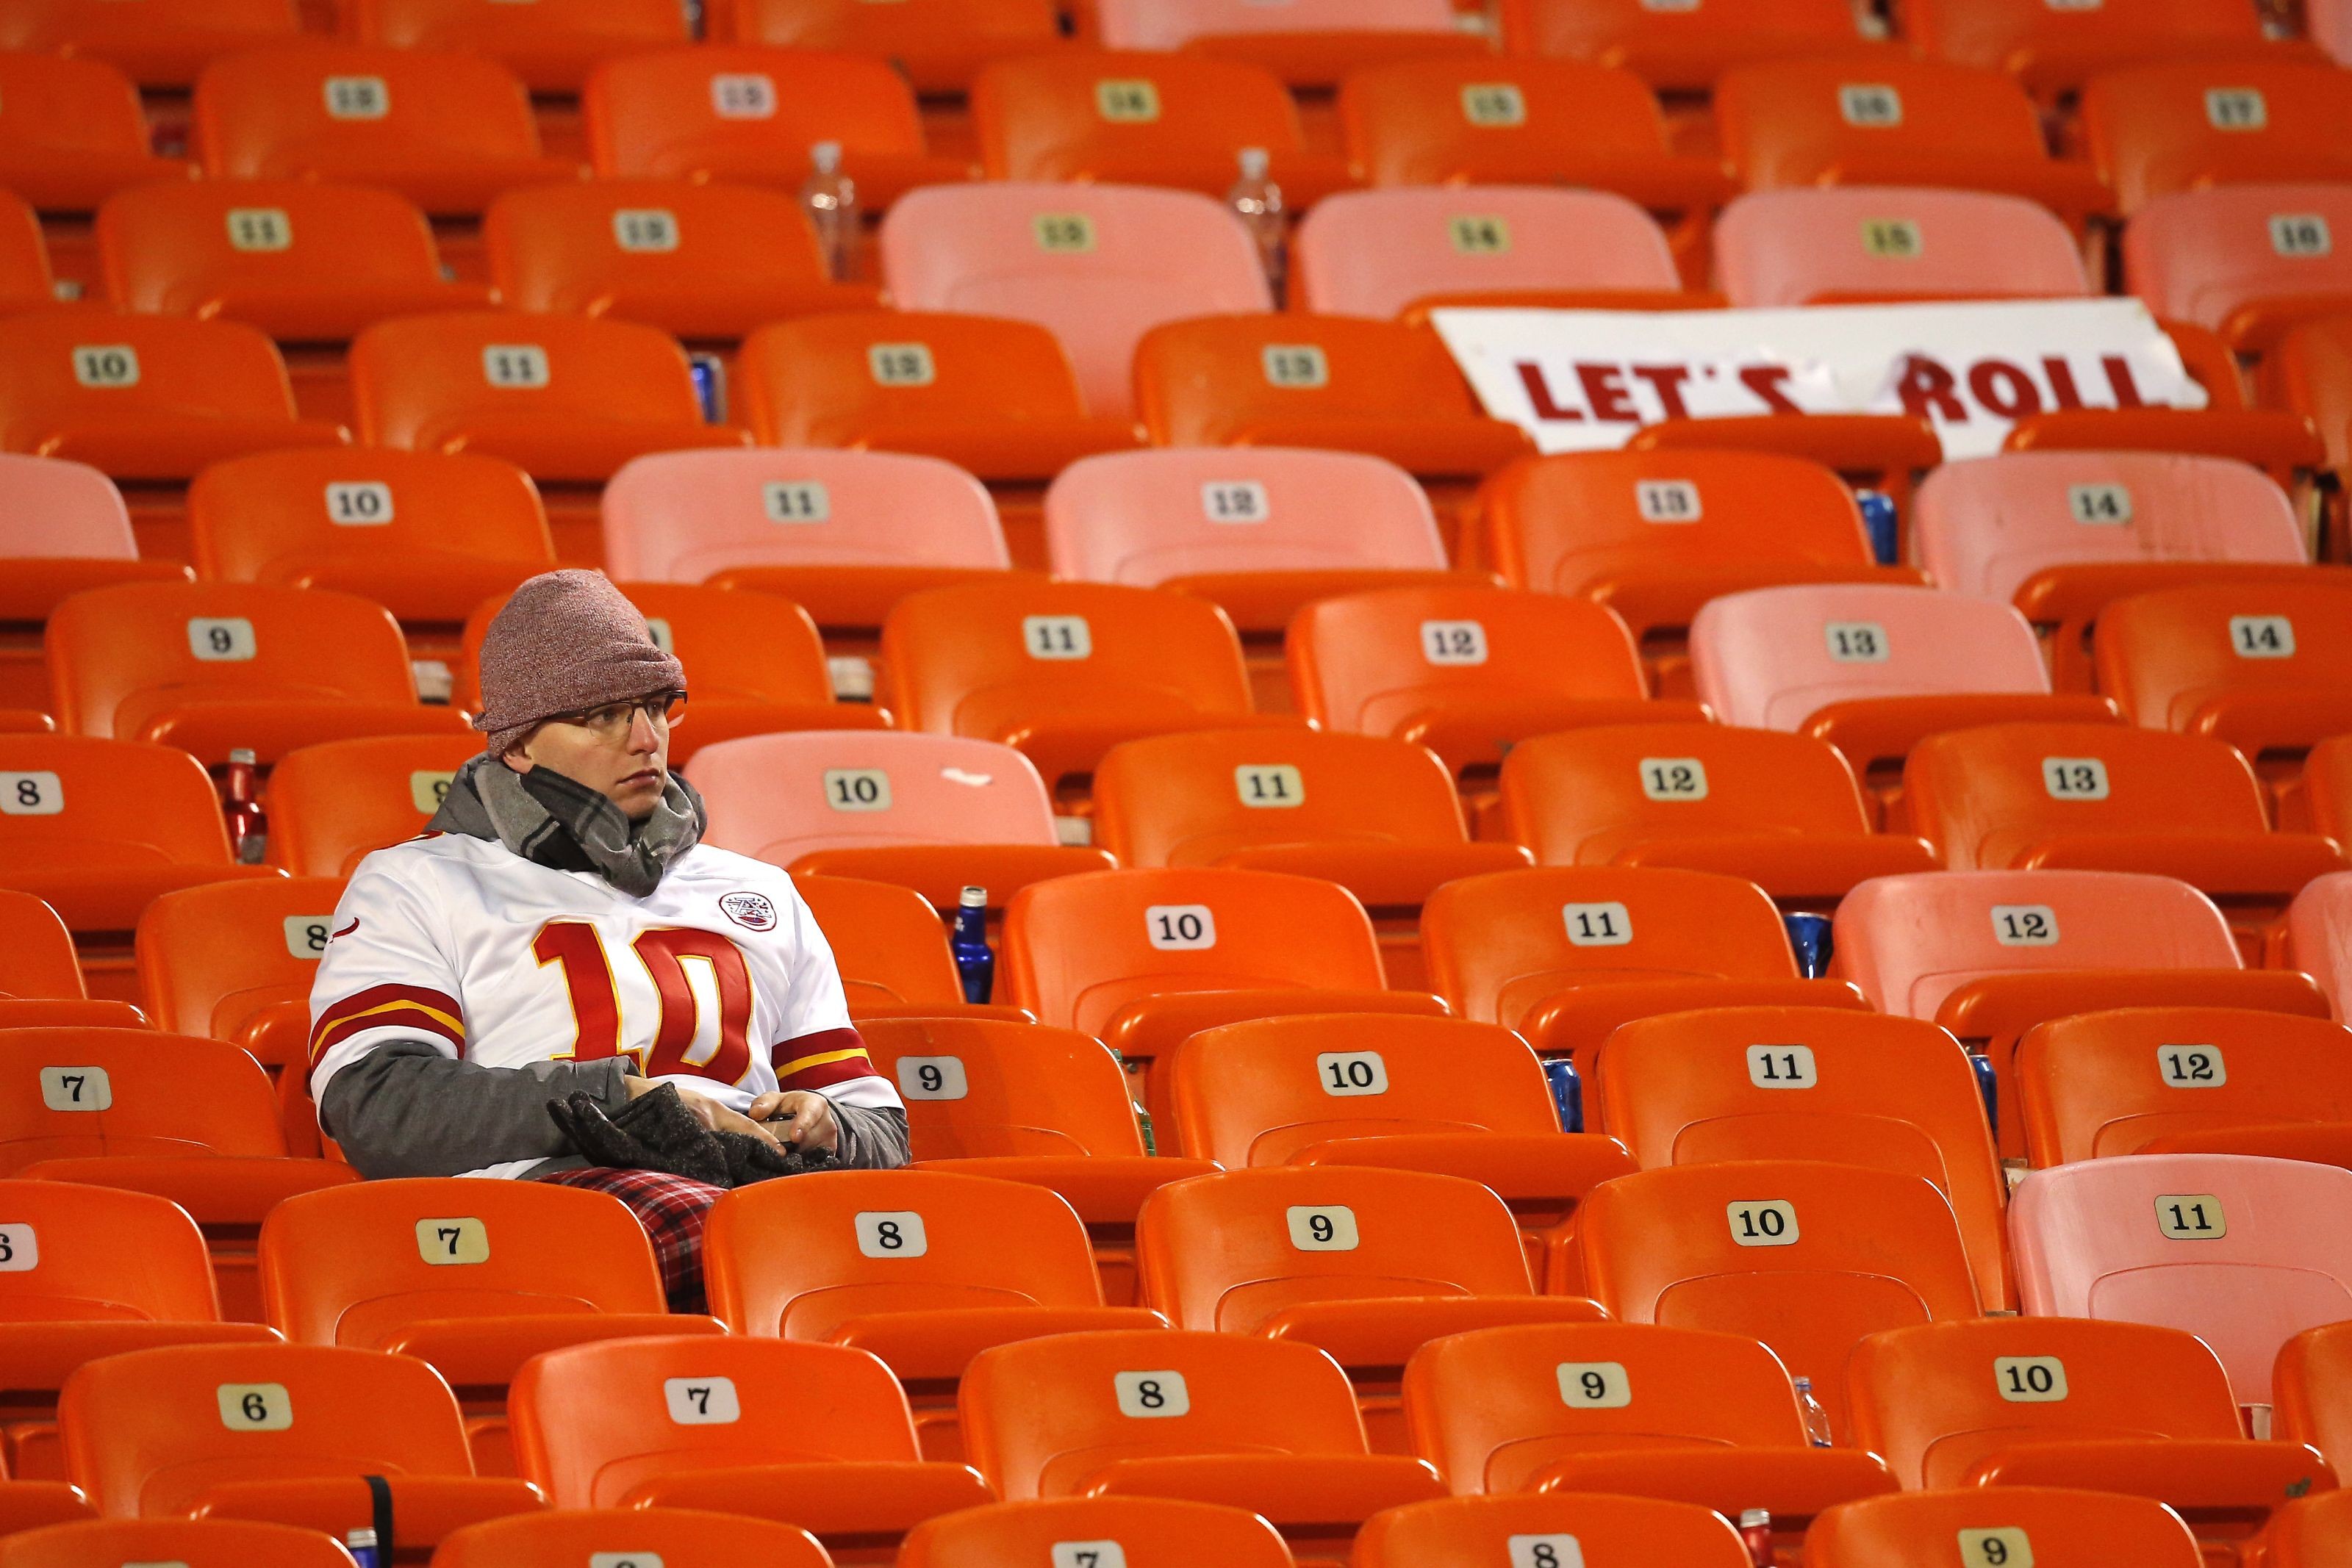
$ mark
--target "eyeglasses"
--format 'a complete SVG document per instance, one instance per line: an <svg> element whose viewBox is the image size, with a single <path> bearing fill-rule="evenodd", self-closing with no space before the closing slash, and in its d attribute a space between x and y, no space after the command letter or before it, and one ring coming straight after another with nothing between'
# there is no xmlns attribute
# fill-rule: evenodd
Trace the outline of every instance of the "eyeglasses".
<svg viewBox="0 0 2352 1568"><path fill-rule="evenodd" d="M674 727L683 720L687 699L684 693L670 692L610 704L592 710L552 716L545 722L562 723L586 728L600 740L612 741L625 739L633 727L635 718L641 713L657 731Z"/></svg>

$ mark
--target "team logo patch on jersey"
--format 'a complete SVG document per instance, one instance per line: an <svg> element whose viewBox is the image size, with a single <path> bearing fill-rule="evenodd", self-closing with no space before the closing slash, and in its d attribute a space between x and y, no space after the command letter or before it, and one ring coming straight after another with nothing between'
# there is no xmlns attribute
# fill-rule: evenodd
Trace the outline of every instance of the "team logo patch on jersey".
<svg viewBox="0 0 2352 1568"><path fill-rule="evenodd" d="M749 930L761 932L773 930L777 925L777 914L772 902L767 895L752 891L737 891L722 895L719 901L721 911L728 918Z"/></svg>

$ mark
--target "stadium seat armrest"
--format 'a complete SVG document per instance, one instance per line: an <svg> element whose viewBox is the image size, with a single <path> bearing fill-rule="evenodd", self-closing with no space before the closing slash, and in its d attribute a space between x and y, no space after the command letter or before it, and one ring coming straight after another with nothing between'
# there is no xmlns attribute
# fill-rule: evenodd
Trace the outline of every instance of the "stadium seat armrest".
<svg viewBox="0 0 2352 1568"><path fill-rule="evenodd" d="M2018 422L2004 439L2004 450L2137 450L2223 456L2247 462L2283 480L2297 472L2315 471L2326 464L2326 447L2306 415L2284 409L2206 408L2202 409L2081 410L2032 414Z"/></svg>
<svg viewBox="0 0 2352 1568"><path fill-rule="evenodd" d="M820 626L833 628L879 628L898 599L923 590L1005 580L1005 569L917 565L744 565L719 571L705 579L707 586L772 593L796 601Z"/></svg>
<svg viewBox="0 0 2352 1568"><path fill-rule="evenodd" d="M669 1335L719 1334L728 1332L717 1319L701 1314L580 1312L421 1320L404 1324L379 1347L390 1353L413 1356L432 1364L454 1388L499 1388L509 1383L522 1363L543 1352L604 1340Z"/></svg>
<svg viewBox="0 0 2352 1568"><path fill-rule="evenodd" d="M1780 1006L1825 1006L1862 1011L1873 1010L1858 987L1845 980L1798 978L1735 979L1701 977L1589 983L1565 990L1534 1006L1518 1023L1516 1030L1540 1055L1582 1061L1620 1024L1659 1014L1716 1007Z"/></svg>
<svg viewBox="0 0 2352 1568"><path fill-rule="evenodd" d="M1128 1061L1149 1061L1171 1051L1185 1038L1206 1028L1265 1018L1335 1013L1381 1013L1444 1016L1449 1010L1443 999L1423 991L1282 988L1166 992L1131 1001L1116 1010L1104 1029L1102 1040Z"/></svg>
<svg viewBox="0 0 2352 1568"><path fill-rule="evenodd" d="M2071 1014L2121 1008L2161 1006L2242 1008L2329 1019L2333 1015L2327 999L2310 977L2292 970L2153 969L2024 972L1979 977L1952 990L1938 1006L1934 1021L1963 1040L2012 1041L2037 1022Z"/></svg>
<svg viewBox="0 0 2352 1568"><path fill-rule="evenodd" d="M1707 601L1730 593L1783 585L1843 583L1917 586L1927 583L1925 573L1916 568L1779 562L1664 566L1560 588L1603 602L1623 619L1638 642L1655 632L1687 626Z"/></svg>
<svg viewBox="0 0 2352 1568"><path fill-rule="evenodd" d="M2221 329L2221 334L2235 352L2251 356L2267 353L2294 327L2305 321L2352 312L2352 291L2270 297L2243 305L2231 313Z"/></svg>
<svg viewBox="0 0 2352 1568"><path fill-rule="evenodd" d="M210 464L249 454L289 448L344 445L350 434L343 425L326 421L223 418L173 418L159 414L117 423L91 423L56 430L30 444L37 455L84 462L118 479L185 480Z"/></svg>
<svg viewBox="0 0 2352 1568"><path fill-rule="evenodd" d="M1498 768L1505 752L1518 741L1562 730L1613 725L1713 722L1713 714L1703 702L1678 699L1531 697L1492 699L1469 698L1407 715L1391 731L1395 738L1420 745L1436 753L1457 778L1467 769Z"/></svg>
<svg viewBox="0 0 2352 1568"><path fill-rule="evenodd" d="M620 1506L696 1508L749 1515L797 1524L822 1537L890 1535L899 1533L929 1518L996 1500L980 1472L963 1464L915 1461L817 1460L810 1462L678 1471L645 1481L627 1491Z"/></svg>
<svg viewBox="0 0 2352 1568"><path fill-rule="evenodd" d="M1064 419L1008 420L986 423L948 420L876 421L862 424L853 432L812 433L811 443L936 456L952 462L985 481L1045 481L1080 457L1139 447L1142 438L1132 422L1112 418L1077 417Z"/></svg>
<svg viewBox="0 0 2352 1568"><path fill-rule="evenodd" d="M151 1193L180 1204L200 1226L257 1226L278 1201L299 1194L361 1180L356 1169L341 1162L285 1156L197 1155L118 1155L62 1158L36 1162L15 1173L25 1179L65 1180Z"/></svg>
<svg viewBox="0 0 2352 1568"><path fill-rule="evenodd" d="M203 701L146 712L130 737L180 747L209 765L226 764L233 748L249 748L265 766L299 747L388 735L462 735L471 730L464 716L455 709L420 705L322 700L260 699L250 701Z"/></svg>
<svg viewBox="0 0 2352 1568"><path fill-rule="evenodd" d="M1383 1455L1305 1456L1262 1450L1251 1453L1133 1458L1116 1460L1091 1473L1074 1489L1078 1495L1168 1497L1248 1509L1281 1527L1300 1528L1360 1522L1381 1510L1447 1495L1435 1469L1418 1458Z"/></svg>
<svg viewBox="0 0 2352 1568"><path fill-rule="evenodd" d="M460 423L428 426L418 434L417 448L452 453L477 453L501 457L529 471L535 479L602 483L634 457L680 449L751 445L751 433L736 426L688 422L615 421L568 418L561 422L525 418L491 418L478 414Z"/></svg>
<svg viewBox="0 0 2352 1568"><path fill-rule="evenodd" d="M2200 1153L2245 1155L2335 1165L2352 1170L2352 1122L2291 1122L2204 1128L2158 1136L2131 1152L2142 1154Z"/></svg>
<svg viewBox="0 0 2352 1568"><path fill-rule="evenodd" d="M2038 841L2015 860L2019 869L2116 870L2171 876L2214 896L2289 897L2313 878L2345 869L2342 852L2334 840L2308 833L2254 833L2223 834L2147 832L2063 835Z"/></svg>
<svg viewBox="0 0 2352 1568"><path fill-rule="evenodd" d="M961 889L969 883L986 886L992 906L1001 907L1023 887L1055 877L1086 872L1115 869L1118 862L1105 850L1076 846L1022 844L909 844L842 847L813 851L795 857L788 869L796 873L832 875L887 883L913 889L941 910L954 909Z"/></svg>
<svg viewBox="0 0 2352 1568"><path fill-rule="evenodd" d="M1674 867L1738 875L1754 882L1775 898L1815 899L1842 897L1862 882L1878 876L1907 874L1940 869L1940 859L1929 842L1916 836L1859 832L1850 834L1786 835L1748 834L1654 840L1631 845L1615 857L1618 865Z"/></svg>
<svg viewBox="0 0 2352 1568"><path fill-rule="evenodd" d="M1534 863L1532 853L1518 844L1492 842L1426 845L1340 842L1255 845L1229 852L1213 862L1219 866L1278 872L1319 878L1343 884L1370 910L1402 908L1421 904L1442 884L1467 876L1527 868Z"/></svg>
<svg viewBox="0 0 2352 1568"><path fill-rule="evenodd" d="M1229 433L1232 440L1243 445L1306 447L1358 452L1383 458L1422 477L1485 475L1536 452L1531 440L1517 425L1472 413L1419 418L1299 418L1252 420Z"/></svg>
<svg viewBox="0 0 2352 1568"><path fill-rule="evenodd" d="M121 1322L14 1322L0 1325L0 1392L14 1406L28 1395L55 1395L76 1367L88 1361L144 1349L188 1344L278 1343L282 1339L276 1330L258 1323Z"/></svg>
<svg viewBox="0 0 2352 1568"><path fill-rule="evenodd" d="M1211 1160L1161 1156L1099 1155L988 1156L918 1160L914 1167L1019 1181L1047 1187L1061 1195L1088 1226L1132 1226L1144 1199L1161 1186L1195 1176L1215 1174L1223 1168Z"/></svg>
<svg viewBox="0 0 2352 1568"><path fill-rule="evenodd" d="M1621 1492L1700 1504L1736 1518L1743 1509L1764 1507L1773 1515L1776 1528L1785 1528L1784 1516L1811 1516L1834 1504L1897 1491L1897 1482L1874 1455L1851 1449L1695 1447L1579 1454L1552 1463L1528 1479L1521 1490Z"/></svg>
<svg viewBox="0 0 2352 1568"><path fill-rule="evenodd" d="M902 1383L950 1381L960 1378L972 1358L992 1346L1057 1333L1166 1328L1167 1322L1158 1312L1138 1307L1031 1307L952 1308L864 1314L842 1321L827 1337L829 1342L869 1352L885 1362Z"/></svg>
<svg viewBox="0 0 2352 1568"><path fill-rule="evenodd" d="M2352 583L2352 568L2292 563L2141 560L2123 562L2082 563L2046 568L2028 579L2015 592L2013 603L2029 621L2046 625L2089 621L2107 603L2127 595L2176 588L2266 583Z"/></svg>
<svg viewBox="0 0 2352 1568"><path fill-rule="evenodd" d="M2227 741L2253 759L2273 751L2304 751L2336 735L2352 733L2352 692L2328 688L2279 689L2258 687L2216 693L2198 704L2183 727L2191 732Z"/></svg>
<svg viewBox="0 0 2352 1568"><path fill-rule="evenodd" d="M371 1527L374 1518L372 1495L363 1479L356 1475L213 1482L194 1496L185 1511L191 1517L259 1520L325 1531L340 1541L349 1531ZM435 1545L457 1530L482 1521L539 1511L545 1506L539 1491L528 1482L513 1479L394 1475L388 1475L400 1543L422 1547Z"/></svg>
<svg viewBox="0 0 2352 1568"><path fill-rule="evenodd" d="M78 1488L61 1481L0 1480L0 1537L48 1525L82 1521L95 1517L95 1513Z"/></svg>
<svg viewBox="0 0 2352 1568"><path fill-rule="evenodd" d="M1494 573L1479 570L1381 569L1333 569L1326 570L1279 570L1190 574L1165 579L1158 587L1209 600L1223 609L1242 632L1280 632L1303 607L1317 601L1358 592L1406 588L1459 589L1503 586Z"/></svg>
<svg viewBox="0 0 2352 1568"><path fill-rule="evenodd" d="M265 1066L271 1068L307 1067L309 1061L310 1010L307 999L290 998L265 1005L244 1021L236 1031L232 1041L245 1049Z"/></svg>
<svg viewBox="0 0 2352 1568"><path fill-rule="evenodd" d="M1508 1202L1542 1202L1570 1207L1600 1183L1637 1170L1630 1153L1616 1138L1595 1133L1562 1134L1435 1133L1334 1139L1307 1145L1293 1153L1286 1164L1307 1166L1353 1166L1423 1171L1477 1181Z"/></svg>
<svg viewBox="0 0 2352 1568"><path fill-rule="evenodd" d="M180 562L145 559L14 558L7 561L7 570L0 575L0 622L33 622L45 620L64 598L81 591L132 582L193 580L193 570Z"/></svg>
<svg viewBox="0 0 2352 1568"><path fill-rule="evenodd" d="M1349 1369L1401 1369L1421 1344L1447 1335L1490 1328L1537 1323L1605 1322L1610 1314L1596 1301L1578 1296L1484 1296L1405 1297L1304 1303L1278 1312L1260 1323L1257 1332L1265 1337L1316 1345Z"/></svg>
<svg viewBox="0 0 2352 1568"><path fill-rule="evenodd" d="M1925 417L1903 415L1835 414L1794 418L1767 415L1718 419L1664 420L1636 432L1628 445L1634 451L1720 449L1766 452L1802 457L1822 464L1850 479L1863 476L1893 476L1906 481L1936 466L1944 459L1940 439Z"/></svg>
<svg viewBox="0 0 2352 1568"><path fill-rule="evenodd" d="M1988 1454L1975 1463L1960 1484L1968 1486L2039 1486L2065 1487L2147 1497L2183 1510L2269 1510L2310 1492L2335 1490L2337 1478L2315 1450L2295 1442L2176 1438L2162 1440L2105 1439L2021 1444Z"/></svg>
<svg viewBox="0 0 2352 1568"><path fill-rule="evenodd" d="M2121 712L2111 698L2087 695L1976 693L1862 698L1831 703L1805 718L1800 732L1832 746L1860 775L1876 765L1900 761L1920 739L1945 731L1993 724L2121 722Z"/></svg>

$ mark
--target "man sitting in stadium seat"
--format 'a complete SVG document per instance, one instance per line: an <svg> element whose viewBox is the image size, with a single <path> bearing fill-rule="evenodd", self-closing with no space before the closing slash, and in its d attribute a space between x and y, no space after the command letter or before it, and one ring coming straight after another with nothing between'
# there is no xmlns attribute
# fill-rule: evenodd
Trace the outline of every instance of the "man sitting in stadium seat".
<svg viewBox="0 0 2352 1568"><path fill-rule="evenodd" d="M681 1174L712 1175L710 1151L730 1145L734 1180L814 1163L894 1167L908 1157L905 1109L851 1026L832 952L788 875L776 867L698 842L707 818L698 794L667 768L669 731L687 700L683 666L654 643L645 620L600 573L563 570L527 580L490 624L480 655L485 753L463 766L424 835L364 858L341 897L312 991L311 1083L323 1127L367 1177L472 1176L549 1180L610 1192L633 1207L653 1239L675 1309L699 1311L702 1217L725 1186ZM649 1156L627 1169L614 1155L639 1139L684 1147L695 1158Z"/></svg>

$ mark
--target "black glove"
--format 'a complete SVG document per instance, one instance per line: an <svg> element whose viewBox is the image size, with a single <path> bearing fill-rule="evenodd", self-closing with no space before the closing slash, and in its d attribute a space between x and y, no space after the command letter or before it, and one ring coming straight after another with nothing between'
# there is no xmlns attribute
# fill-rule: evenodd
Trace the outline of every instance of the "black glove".
<svg viewBox="0 0 2352 1568"><path fill-rule="evenodd" d="M609 1113L600 1101L583 1091L548 1104L549 1113L577 1152L595 1166L658 1170L723 1188L834 1165L831 1151L778 1150L748 1134L710 1130L686 1105L674 1084L665 1083L629 1102L617 1112Z"/></svg>

